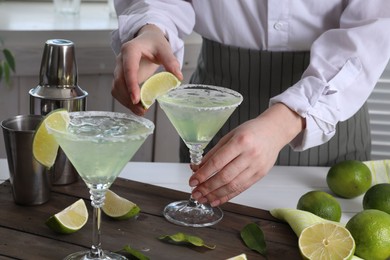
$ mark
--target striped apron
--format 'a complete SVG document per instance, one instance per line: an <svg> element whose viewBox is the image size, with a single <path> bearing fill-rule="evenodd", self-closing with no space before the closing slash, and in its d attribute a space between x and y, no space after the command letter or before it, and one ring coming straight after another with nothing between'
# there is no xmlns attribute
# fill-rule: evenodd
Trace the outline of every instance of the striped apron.
<svg viewBox="0 0 390 260"><path fill-rule="evenodd" d="M268 108L270 98L281 93L301 79L302 74L310 62L310 52L275 52L252 50L223 45L203 38L203 42L197 68L189 81L193 83L215 85L230 88L237 91L243 95L244 99L242 103L235 111L205 150L205 153L218 142L220 138L239 125L248 120L256 117ZM276 164L281 165L310 166L330 166L337 162L349 159L363 160L369 160L371 151L371 139L368 112L366 103L356 114L347 121L341 122L337 125L335 135L328 143L300 152L293 151L288 144L280 151ZM180 161L189 163L189 151L182 140L180 146Z"/></svg>

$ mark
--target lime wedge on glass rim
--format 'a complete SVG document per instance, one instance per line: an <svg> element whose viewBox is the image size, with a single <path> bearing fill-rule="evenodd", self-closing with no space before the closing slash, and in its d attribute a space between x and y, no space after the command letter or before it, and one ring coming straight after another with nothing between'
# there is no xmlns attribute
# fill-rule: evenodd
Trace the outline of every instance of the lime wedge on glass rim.
<svg viewBox="0 0 390 260"><path fill-rule="evenodd" d="M88 212L85 203L83 199L80 199L75 202L63 210L52 216L48 219L45 223L49 228L56 232L64 234L68 234L73 233L81 229L86 223L88 219Z"/></svg>
<svg viewBox="0 0 390 260"><path fill-rule="evenodd" d="M298 244L301 253L304 259L314 259L319 260L328 259L337 260L352 259L354 256L355 246L355 242L350 232L344 227L334 223L329 222L325 223L316 223L304 229L299 237Z"/></svg>
<svg viewBox="0 0 390 260"><path fill-rule="evenodd" d="M180 85L180 80L176 76L169 72L163 71L153 75L144 82L141 88L140 93L141 102L144 108L147 109L152 106L158 96L162 95L166 93L170 90Z"/></svg>
<svg viewBox="0 0 390 260"><path fill-rule="evenodd" d="M139 206L132 202L118 195L112 191L107 189L105 201L103 206L102 209L105 214L110 217L117 220L123 220L128 219L137 215L140 211L140 210Z"/></svg>
<svg viewBox="0 0 390 260"><path fill-rule="evenodd" d="M32 149L34 158L40 163L46 167L51 168L54 164L58 151L59 145L56 141L53 135L49 134L46 125L50 125L52 128L60 130L65 129L68 127L70 120L68 111L64 109L57 109L47 114L43 120L39 125L34 135L33 141L33 145Z"/></svg>

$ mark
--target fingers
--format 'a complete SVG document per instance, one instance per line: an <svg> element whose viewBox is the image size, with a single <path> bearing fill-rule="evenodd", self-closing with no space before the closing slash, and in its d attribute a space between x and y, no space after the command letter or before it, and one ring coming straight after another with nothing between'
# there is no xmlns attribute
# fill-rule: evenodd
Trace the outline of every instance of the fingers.
<svg viewBox="0 0 390 260"><path fill-rule="evenodd" d="M130 99L132 104L136 104L140 102L140 97L139 93L140 91L138 75L139 70L141 61L141 53L138 51L134 51L136 48L132 42L128 42L122 46L122 53L120 62L121 62L123 76L125 85L128 90L129 96L130 94Z"/></svg>
<svg viewBox="0 0 390 260"><path fill-rule="evenodd" d="M235 177L231 179L229 178L225 179L228 180L225 185L221 186L205 196L201 196L197 198L193 196L195 200L196 199L201 203L209 202L211 206L215 207L227 202L238 195L243 192L262 177L261 175L256 175L252 168L248 168L240 172L236 172L234 175ZM197 195L201 194L200 191ZM221 173L225 175L227 173Z"/></svg>
<svg viewBox="0 0 390 260"><path fill-rule="evenodd" d="M134 113L138 115L144 115L146 111L138 101L135 105L132 101L131 94L134 88L136 94L139 89L138 85L128 88L124 74L123 66L122 61L122 56L123 55L119 54L116 60L116 67L114 71L114 78L112 82L112 86L111 93L114 98L124 106L130 109Z"/></svg>
<svg viewBox="0 0 390 260"><path fill-rule="evenodd" d="M211 151L206 154L199 169L190 177L190 186L194 187L192 194L193 198L197 200L201 203L209 202L212 206L217 206L226 202L250 187L257 181L261 179L271 169L275 162L277 155L281 148L272 138L274 130L269 130L269 124L264 124L261 119L247 121L235 129L223 138L218 143Z"/></svg>
<svg viewBox="0 0 390 260"><path fill-rule="evenodd" d="M121 53L116 60L116 67L114 71L114 78L111 92L114 98L137 114L142 115L146 112L140 103L140 84L152 75L157 70L160 65L164 66L166 70L171 72L182 81L183 77L180 68L180 64L174 55L169 44L161 30L157 27L152 25L148 25L143 27L136 38L123 44L121 48Z"/></svg>

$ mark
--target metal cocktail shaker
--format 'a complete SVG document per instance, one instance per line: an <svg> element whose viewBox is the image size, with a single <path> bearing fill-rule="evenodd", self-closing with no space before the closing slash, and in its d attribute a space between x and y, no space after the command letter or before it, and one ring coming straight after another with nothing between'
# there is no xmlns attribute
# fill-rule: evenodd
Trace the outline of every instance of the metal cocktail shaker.
<svg viewBox="0 0 390 260"><path fill-rule="evenodd" d="M77 66L75 56L75 47L72 41L61 39L52 39L46 41L43 53L40 70L39 81L39 85L29 91L30 97L30 114L45 115L54 110L60 108L64 108L70 111L86 111L86 100L88 93L80 88L77 81ZM62 150L60 149L55 163L51 171L53 175L53 185L62 185L72 183L78 179L78 174Z"/></svg>

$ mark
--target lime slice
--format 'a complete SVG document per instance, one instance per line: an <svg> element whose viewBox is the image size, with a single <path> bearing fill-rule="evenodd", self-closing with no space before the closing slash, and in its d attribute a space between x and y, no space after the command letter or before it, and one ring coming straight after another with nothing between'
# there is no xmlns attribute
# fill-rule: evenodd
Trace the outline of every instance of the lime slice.
<svg viewBox="0 0 390 260"><path fill-rule="evenodd" d="M145 81L142 86L140 94L141 102L145 109L148 109L155 101L157 97L168 92L170 90L180 85L181 82L172 73L163 71L165 72L160 72L155 74Z"/></svg>
<svg viewBox="0 0 390 260"><path fill-rule="evenodd" d="M46 125L50 125L52 128L60 130L66 129L69 124L70 119L67 110L63 109L59 109L53 111L48 114L40 124L37 129L34 136L33 143L33 155L37 161L48 168L51 168L54 164L57 154L59 146L52 134L49 134Z"/></svg>
<svg viewBox="0 0 390 260"><path fill-rule="evenodd" d="M226 259L227 260L247 260L246 254L245 255L244 253L239 255Z"/></svg>
<svg viewBox="0 0 390 260"><path fill-rule="evenodd" d="M107 190L104 204L102 208L103 212L110 217L119 220L123 220L128 219L135 216L140 212L140 208L134 203L122 197L121 197L112 191L111 190Z"/></svg>
<svg viewBox="0 0 390 260"><path fill-rule="evenodd" d="M314 259L318 260L327 259L337 260L346 259L350 259L353 257L355 249L355 242L350 232L345 227L332 223L316 223L304 229L299 237L298 243L302 256L306 259Z"/></svg>
<svg viewBox="0 0 390 260"><path fill-rule="evenodd" d="M88 219L88 212L85 203L83 199L80 199L60 212L52 216L47 220L45 224L50 228L56 232L64 234L68 234L73 233L77 231L83 227L86 223Z"/></svg>

